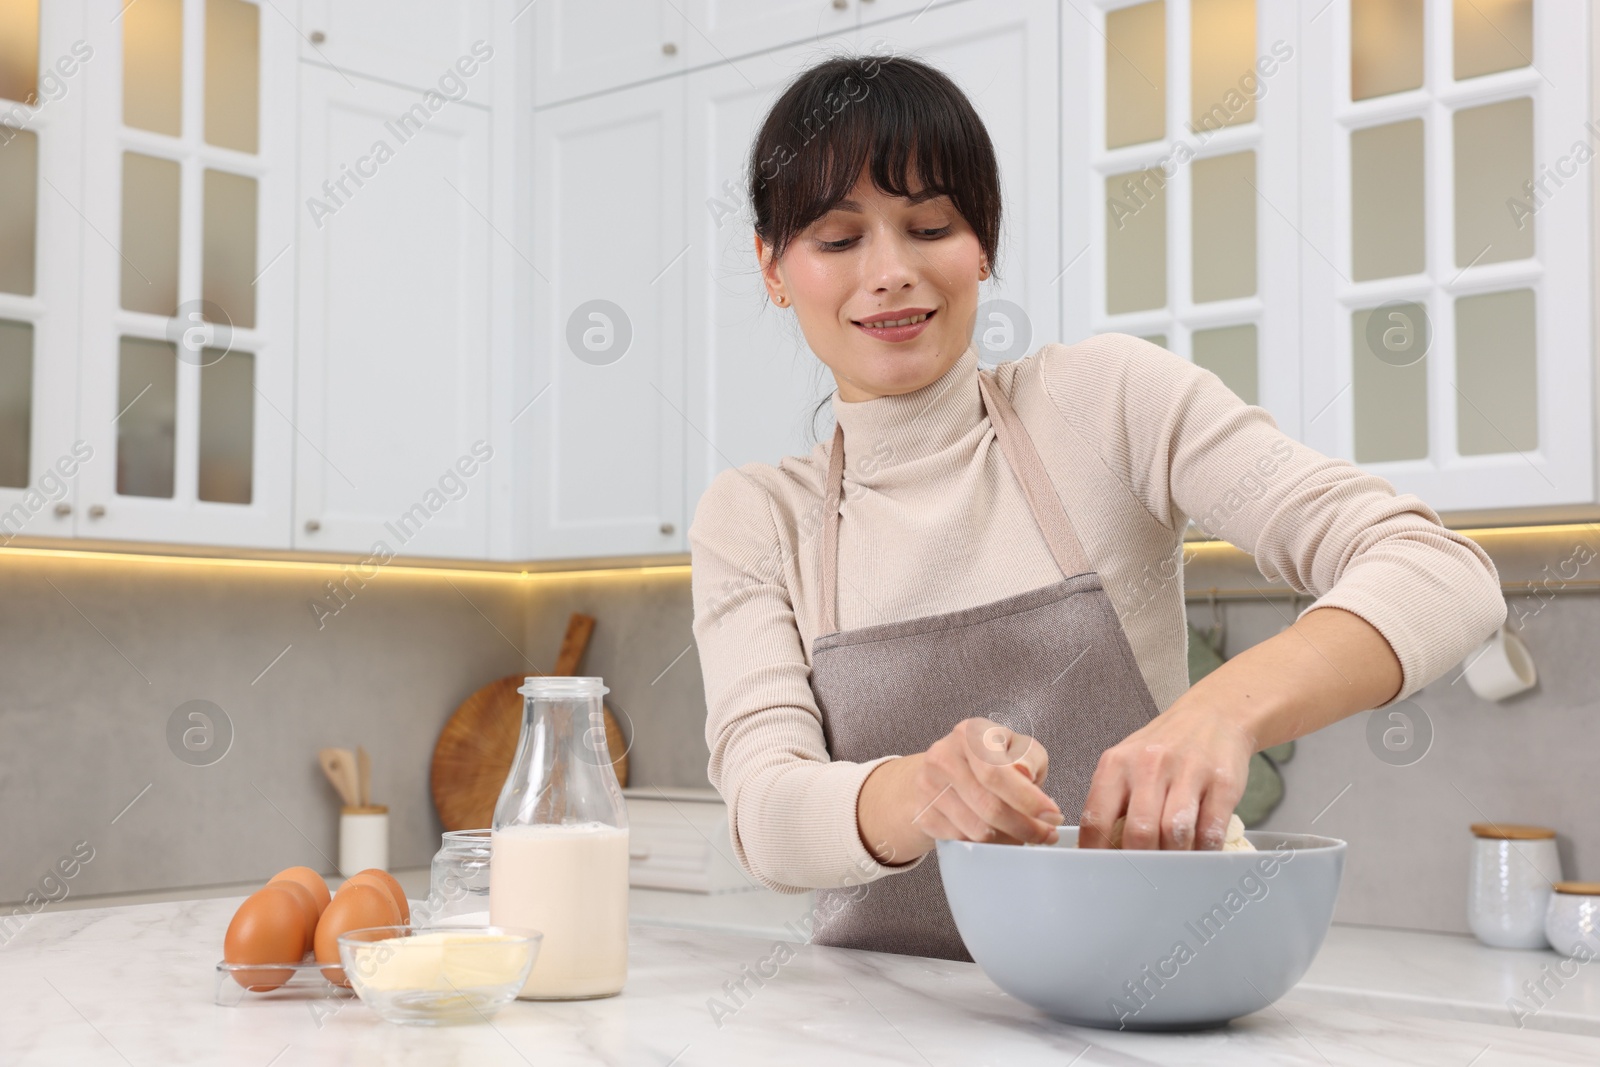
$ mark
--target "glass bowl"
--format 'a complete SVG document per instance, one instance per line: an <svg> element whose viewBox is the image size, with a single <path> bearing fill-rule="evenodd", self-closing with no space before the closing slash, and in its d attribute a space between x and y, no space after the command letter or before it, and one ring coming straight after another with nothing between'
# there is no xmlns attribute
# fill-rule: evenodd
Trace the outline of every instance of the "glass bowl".
<svg viewBox="0 0 1600 1067"><path fill-rule="evenodd" d="M351 930L338 938L341 963L357 995L381 1017L395 1023L442 1025L486 1021L521 991L535 962L543 936L539 931L491 926L466 927L398 925Z"/></svg>

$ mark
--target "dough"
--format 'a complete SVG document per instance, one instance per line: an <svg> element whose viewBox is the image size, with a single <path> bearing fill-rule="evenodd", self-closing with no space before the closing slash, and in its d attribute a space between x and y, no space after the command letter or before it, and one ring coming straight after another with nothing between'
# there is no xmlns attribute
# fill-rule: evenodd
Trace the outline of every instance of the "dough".
<svg viewBox="0 0 1600 1067"><path fill-rule="evenodd" d="M1253 851L1256 847L1244 837L1244 826L1238 814L1230 814L1222 851ZM1111 835L1111 847L1122 848L1121 840L1125 819L1119 817L1112 826Z"/></svg>

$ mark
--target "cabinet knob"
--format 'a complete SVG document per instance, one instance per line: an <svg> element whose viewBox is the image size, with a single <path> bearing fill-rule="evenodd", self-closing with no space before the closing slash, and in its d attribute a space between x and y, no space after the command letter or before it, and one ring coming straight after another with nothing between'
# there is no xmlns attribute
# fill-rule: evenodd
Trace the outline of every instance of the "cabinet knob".
<svg viewBox="0 0 1600 1067"><path fill-rule="evenodd" d="M319 30L313 30L309 36L310 42L314 45L320 45L326 41L326 36L324 32Z"/></svg>
<svg viewBox="0 0 1600 1067"><path fill-rule="evenodd" d="M675 525L671 522L664 522L660 524L659 530L662 535L669 536L675 533Z"/></svg>
<svg viewBox="0 0 1600 1067"><path fill-rule="evenodd" d="M848 0L832 0L832 7L837 10L845 10L848 5Z"/></svg>
<svg viewBox="0 0 1600 1067"><path fill-rule="evenodd" d="M55 504L54 513L57 517L66 517L71 514L72 506L68 503L63 502Z"/></svg>
<svg viewBox="0 0 1600 1067"><path fill-rule="evenodd" d="M320 521L313 519L309 519L305 522L304 527L307 533L317 533L321 528Z"/></svg>
<svg viewBox="0 0 1600 1067"><path fill-rule="evenodd" d="M94 519L98 519L104 517L106 513L106 509L103 505L97 504L89 506L88 513L89 518Z"/></svg>
<svg viewBox="0 0 1600 1067"><path fill-rule="evenodd" d="M662 49L663 54L670 56L677 54L677 45L673 42L663 42Z"/></svg>

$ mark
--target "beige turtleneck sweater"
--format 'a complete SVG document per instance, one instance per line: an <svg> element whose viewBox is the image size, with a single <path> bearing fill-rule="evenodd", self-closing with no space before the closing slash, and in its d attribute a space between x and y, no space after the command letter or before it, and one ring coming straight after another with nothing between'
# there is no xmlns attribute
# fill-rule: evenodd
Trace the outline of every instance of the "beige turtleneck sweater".
<svg viewBox="0 0 1600 1067"><path fill-rule="evenodd" d="M830 442L805 455L723 471L702 498L689 533L697 642L708 704L709 777L728 805L733 851L755 879L779 892L855 884L909 869L879 865L860 841L855 807L863 780L879 762L831 762L809 680L812 641L822 633L964 609L1050 584L1062 579L997 443L977 390L977 350L971 347L939 381L913 393L860 402L831 401L845 434L846 464L839 546L837 627L818 616L822 499ZM1325 457L1285 436L1265 410L1244 404L1212 374L1152 344L1124 334L1102 334L1072 345L1052 344L998 370L998 384L1014 404L1119 615L1157 709L1165 710L1188 688L1181 541L1188 520L1253 554L1264 577L1318 597L1308 609L1336 605L1365 619L1387 638L1404 671L1400 700L1445 671L1501 624L1506 611L1493 563L1477 544L1442 527L1428 505L1346 462Z"/></svg>

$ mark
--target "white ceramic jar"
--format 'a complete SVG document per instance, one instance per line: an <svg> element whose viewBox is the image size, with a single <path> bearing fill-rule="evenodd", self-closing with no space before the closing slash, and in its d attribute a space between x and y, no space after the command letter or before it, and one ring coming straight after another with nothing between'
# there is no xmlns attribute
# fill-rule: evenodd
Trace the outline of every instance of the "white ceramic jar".
<svg viewBox="0 0 1600 1067"><path fill-rule="evenodd" d="M1545 920L1554 883L1562 880L1554 830L1534 826L1484 823L1471 825L1474 838L1468 893L1468 922L1473 933L1486 945L1502 948L1538 949L1547 947Z"/></svg>
<svg viewBox="0 0 1600 1067"><path fill-rule="evenodd" d="M346 877L370 868L388 870L388 810L386 805L352 806L341 808L339 846L339 870Z"/></svg>
<svg viewBox="0 0 1600 1067"><path fill-rule="evenodd" d="M1590 954L1600 955L1600 883L1564 882L1556 882L1547 908L1545 924L1546 937L1553 949L1567 957L1574 957L1579 953L1580 945L1585 946Z"/></svg>

